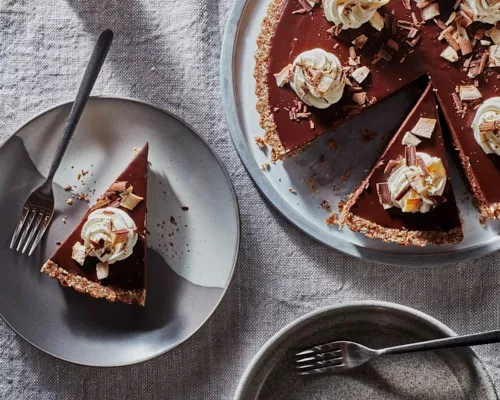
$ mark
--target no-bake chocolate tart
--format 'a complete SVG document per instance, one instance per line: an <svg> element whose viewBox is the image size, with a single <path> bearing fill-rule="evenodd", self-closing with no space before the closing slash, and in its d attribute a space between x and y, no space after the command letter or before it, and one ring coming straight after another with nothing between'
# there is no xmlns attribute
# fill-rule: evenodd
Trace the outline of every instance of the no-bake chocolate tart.
<svg viewBox="0 0 500 400"><path fill-rule="evenodd" d="M380 158L356 191L352 194L343 209L340 223L345 224L353 231L360 232L371 238L377 238L387 242L393 242L403 245L423 246L429 244L440 245L446 243L459 243L463 238L461 224L450 179L444 144L432 86L429 85L410 114L393 137Z"/></svg>
<svg viewBox="0 0 500 400"><path fill-rule="evenodd" d="M500 1L490 0L271 0L257 43L255 75L256 81L257 107L266 142L272 149L273 161L294 154L315 138L336 128L344 122L426 74L433 83L437 99L446 121L482 217L500 219L500 190L492 183L500 180L500 150L500 112L498 90L500 59L500 30L495 26L500 19Z"/></svg>
<svg viewBox="0 0 500 400"><path fill-rule="evenodd" d="M145 305L146 297L146 235L147 201L148 151L147 142L117 179L86 213L79 224L44 265L41 270L51 277L58 279L60 283L81 293L85 293L95 298L101 298L113 302L117 301L129 304Z"/></svg>

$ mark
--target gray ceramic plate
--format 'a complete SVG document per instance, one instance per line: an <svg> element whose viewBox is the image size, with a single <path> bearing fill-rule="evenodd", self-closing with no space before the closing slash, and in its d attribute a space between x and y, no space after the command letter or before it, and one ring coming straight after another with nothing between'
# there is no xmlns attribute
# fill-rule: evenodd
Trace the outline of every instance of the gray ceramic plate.
<svg viewBox="0 0 500 400"><path fill-rule="evenodd" d="M56 210L54 220L38 251L31 258L9 250L9 242L25 199L47 172L71 104L63 104L40 114L20 128L0 149L0 207L2 218L0 233L0 255L2 274L0 281L0 315L22 337L37 347L59 358L81 364L97 366L113 366L130 364L146 360L168 351L188 338L207 320L221 300L230 281L238 254L239 238L239 216L236 198L228 176L220 161L204 140L182 121L165 111L135 100L91 97L60 168L55 176ZM148 189L148 283L147 304L145 308L96 300L63 287L39 271L42 264L77 223L89 205L78 200L70 207L64 202L71 195L61 188L75 184L78 192L91 193L95 190L94 198L104 191L133 157L133 148L142 146L148 140L150 147L150 169ZM80 183L77 178L77 173L83 169L89 172ZM61 221L67 215L67 223Z"/></svg>
<svg viewBox="0 0 500 400"><path fill-rule="evenodd" d="M336 132L324 135L312 143L311 148L294 159L289 159L282 163L271 164L269 171L261 171L260 164L269 161L269 154L260 150L253 139L256 135L265 135L259 124L259 116L256 110L255 81L253 75L256 42L267 7L271 0L236 0L228 22L221 54L221 80L224 108L229 129L236 148L245 166L256 185L270 203L292 223L309 235L327 245L352 256L377 262L404 265L433 265L451 263L483 256L500 249L500 221L490 221L485 228L479 222L479 217L470 195L458 173L460 167L451 169L451 177L464 225L464 239L459 245L429 246L425 248L405 247L369 239L346 228L341 230L336 227L327 226L324 221L329 214L320 204L326 199L335 210L340 200L345 199L364 178L368 169L375 163L382 144L395 132L417 100L418 94L412 89L401 92L339 128ZM360 135L363 128L378 133L372 142L361 143ZM337 151L329 148L329 139L334 139L337 144ZM310 178L318 192L312 191L306 182ZM325 156L324 162L319 162L321 153ZM293 193L289 191L290 186L296 189Z"/></svg>
<svg viewBox="0 0 500 400"><path fill-rule="evenodd" d="M394 400L398 399L433 400L451 399L456 400L492 400L497 398L493 384L481 363L470 348L418 353L381 358L356 369L342 374L319 375L299 377L295 375L291 360L293 353L316 344L334 340L352 340L377 348L454 335L453 331L435 319L414 309L391 303L372 301L366 301L331 307L310 313L289 325L273 336L255 356L246 370L238 386L234 400L296 400L313 399Z"/></svg>

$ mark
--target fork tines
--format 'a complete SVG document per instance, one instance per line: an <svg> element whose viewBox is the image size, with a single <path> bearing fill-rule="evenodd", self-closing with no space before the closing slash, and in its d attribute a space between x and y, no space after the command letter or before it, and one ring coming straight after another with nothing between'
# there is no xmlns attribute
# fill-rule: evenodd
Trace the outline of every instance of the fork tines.
<svg viewBox="0 0 500 400"><path fill-rule="evenodd" d="M337 342L331 342L326 344L315 346L311 348L295 354L296 359L295 362L297 373L301 375L306 375L315 374L332 371L336 369L343 364L341 348Z"/></svg>
<svg viewBox="0 0 500 400"><path fill-rule="evenodd" d="M38 210L25 205L21 214L20 220L14 233L10 245L10 249L14 249L19 252L24 253L31 246L27 255L31 255L34 250L37 246L46 229L51 217L45 210Z"/></svg>

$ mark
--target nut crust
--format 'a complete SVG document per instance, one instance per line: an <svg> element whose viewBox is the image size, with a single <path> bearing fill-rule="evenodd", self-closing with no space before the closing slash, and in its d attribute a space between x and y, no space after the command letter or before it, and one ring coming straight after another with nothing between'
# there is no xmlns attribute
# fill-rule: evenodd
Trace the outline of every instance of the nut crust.
<svg viewBox="0 0 500 400"><path fill-rule="evenodd" d="M446 232L434 230L430 231L416 231L397 229L390 229L377 224L350 213L343 217L343 221L352 231L359 232L371 239L378 239L388 243L396 243L403 246L412 246L423 247L430 244L438 246L448 243L453 244L457 244L463 240L463 232L461 227L454 228Z"/></svg>
<svg viewBox="0 0 500 400"><path fill-rule="evenodd" d="M254 71L254 77L256 81L256 87L255 92L258 100L256 107L260 115L260 125L265 132L264 138L267 144L272 148L271 157L272 162L285 159L286 152L278 135L277 129L269 102L269 94L267 78L268 66L270 58L271 44L277 22L278 23L287 0L273 0L268 7L266 16L261 25L261 31L257 39L257 49L254 56L256 64Z"/></svg>
<svg viewBox="0 0 500 400"><path fill-rule="evenodd" d="M73 289L80 293L87 294L97 299L105 299L110 302L121 302L127 304L137 304L144 307L146 300L146 289L132 290L127 290L112 286L104 286L97 282L91 281L70 271L65 270L51 260L49 260L42 267L41 272L44 272L52 278L58 279L61 285L72 288Z"/></svg>

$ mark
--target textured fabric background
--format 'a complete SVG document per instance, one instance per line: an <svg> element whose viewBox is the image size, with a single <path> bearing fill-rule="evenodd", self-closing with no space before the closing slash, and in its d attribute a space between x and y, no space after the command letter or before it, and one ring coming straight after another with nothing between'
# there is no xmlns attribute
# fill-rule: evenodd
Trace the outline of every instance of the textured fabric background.
<svg viewBox="0 0 500 400"><path fill-rule="evenodd" d="M341 255L318 244L290 225L265 203L251 182L234 149L225 125L220 96L218 66L222 35L232 2L219 0L4 0L0 2L0 137L8 136L27 118L56 103L73 99L87 59L97 34L108 26L116 32L115 41L93 93L136 97L166 108L189 122L211 143L230 171L241 205L242 237L240 259L229 291L212 318L188 341L166 355L140 365L113 369L97 369L75 366L53 358L27 344L0 321L0 399L231 399L242 372L253 355L273 333L296 318L319 307L352 300L377 299L398 302L429 313L460 333L498 328L500 324L500 275L497 254L479 260L442 268L422 268L408 269L370 264ZM477 348L477 352L500 389L500 345Z"/></svg>

